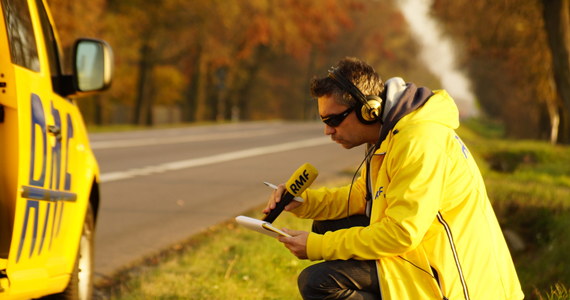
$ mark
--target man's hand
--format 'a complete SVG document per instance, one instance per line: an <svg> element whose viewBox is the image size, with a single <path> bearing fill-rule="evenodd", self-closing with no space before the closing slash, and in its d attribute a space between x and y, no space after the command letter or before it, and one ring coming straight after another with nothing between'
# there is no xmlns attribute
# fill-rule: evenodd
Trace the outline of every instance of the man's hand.
<svg viewBox="0 0 570 300"><path fill-rule="evenodd" d="M292 230L284 228L283 231L291 235L293 237L287 237L281 236L278 238L280 242L282 242L294 255L300 259L308 259L306 247L309 233L305 231Z"/></svg>
<svg viewBox="0 0 570 300"><path fill-rule="evenodd" d="M286 189L284 184L279 184L277 189L273 191L272 195L269 197L267 205L262 212L267 215L270 211L276 207L276 203L280 202L282 196ZM285 211L289 211L301 205L301 202L300 202L293 200L284 208Z"/></svg>

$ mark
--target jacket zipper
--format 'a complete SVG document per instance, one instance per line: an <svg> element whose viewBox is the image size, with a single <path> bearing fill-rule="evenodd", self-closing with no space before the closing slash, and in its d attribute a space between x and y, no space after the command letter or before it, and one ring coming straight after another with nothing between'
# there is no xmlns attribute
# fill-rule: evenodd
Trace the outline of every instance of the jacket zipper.
<svg viewBox="0 0 570 300"><path fill-rule="evenodd" d="M436 281L440 291L441 291L442 295L442 300L449 300L444 294L444 292L439 279L439 275L436 269L430 265L430 269L432 270L433 276L433 277Z"/></svg>
<svg viewBox="0 0 570 300"><path fill-rule="evenodd" d="M436 281L438 288L442 295L442 300L449 300L444 294L444 292L439 281L439 276L436 270L430 265L430 270L431 268L432 273L430 273L426 270L422 268L410 261L401 256L397 256L406 262L410 264L416 268L424 272Z"/></svg>
<svg viewBox="0 0 570 300"><path fill-rule="evenodd" d="M460 264L454 240L449 226L443 217L440 211L437 215L438 220L443 226L445 230L450 243L450 245L461 282L463 290L464 296L466 300L470 300L469 294L464 276L461 265Z"/></svg>

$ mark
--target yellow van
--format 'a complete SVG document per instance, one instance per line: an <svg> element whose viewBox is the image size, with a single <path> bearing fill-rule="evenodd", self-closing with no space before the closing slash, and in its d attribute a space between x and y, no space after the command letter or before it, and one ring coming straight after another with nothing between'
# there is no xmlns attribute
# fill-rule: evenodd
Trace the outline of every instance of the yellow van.
<svg viewBox="0 0 570 300"><path fill-rule="evenodd" d="M89 145L86 129L74 97L105 90L111 83L112 57L111 49L105 42L92 39L80 39L76 41L72 58L73 74L63 74L61 52L56 31L45 0L0 0L0 252L0 299L23 299L38 298L50 295L62 299L91 299L92 290L94 228L99 204L98 165Z"/></svg>

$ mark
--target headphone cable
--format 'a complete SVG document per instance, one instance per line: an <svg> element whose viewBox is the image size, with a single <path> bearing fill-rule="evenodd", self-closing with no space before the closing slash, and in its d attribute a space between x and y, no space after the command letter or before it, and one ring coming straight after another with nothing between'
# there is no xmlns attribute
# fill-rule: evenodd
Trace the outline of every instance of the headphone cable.
<svg viewBox="0 0 570 300"><path fill-rule="evenodd" d="M367 152L364 158L360 164L359 165L353 176L349 190L347 201L347 218L351 217L350 216L350 198L352 190L352 189L356 176L363 165L366 162L370 159L375 152L377 146L369 144L366 150ZM370 192L367 186L367 194Z"/></svg>

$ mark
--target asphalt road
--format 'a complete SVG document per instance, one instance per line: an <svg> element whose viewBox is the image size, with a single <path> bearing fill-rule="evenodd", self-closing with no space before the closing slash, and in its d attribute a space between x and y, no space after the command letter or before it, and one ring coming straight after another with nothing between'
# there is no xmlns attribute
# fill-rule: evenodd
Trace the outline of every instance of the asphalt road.
<svg viewBox="0 0 570 300"><path fill-rule="evenodd" d="M144 257L156 253L214 225L232 218L266 202L271 190L261 182L283 183L288 179L298 167L307 162L315 166L320 174L314 184L318 184L338 176L339 172L354 169L363 157L363 148L347 150L336 144L323 134L323 125L318 123L255 122L245 123L130 132L90 134L91 144L101 168L101 204L96 232L96 281L104 279L120 269L127 267Z"/></svg>

